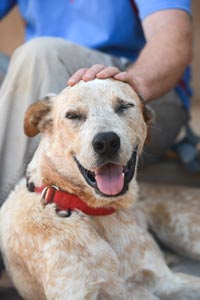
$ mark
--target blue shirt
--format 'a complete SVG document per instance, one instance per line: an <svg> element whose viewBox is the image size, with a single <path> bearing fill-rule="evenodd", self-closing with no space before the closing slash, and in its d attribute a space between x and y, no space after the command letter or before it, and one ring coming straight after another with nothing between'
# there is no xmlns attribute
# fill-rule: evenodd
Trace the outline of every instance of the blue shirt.
<svg viewBox="0 0 200 300"><path fill-rule="evenodd" d="M167 9L180 9L190 13L190 0L134 0L97 0L12 0L0 0L0 20L11 8L11 7L18 3L21 14L26 24L25 35L26 41L39 36L50 36L61 37L81 45L108 53L117 56L123 56L133 61L137 58L145 43L141 22L147 16L157 11ZM189 98L191 94L188 83L189 77L188 69L183 81L177 90L186 107L189 106Z"/></svg>

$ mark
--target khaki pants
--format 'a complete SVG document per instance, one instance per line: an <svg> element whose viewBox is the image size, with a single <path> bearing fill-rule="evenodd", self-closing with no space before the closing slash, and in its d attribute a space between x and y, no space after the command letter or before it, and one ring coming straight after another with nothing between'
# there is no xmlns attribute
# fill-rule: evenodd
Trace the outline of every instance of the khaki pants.
<svg viewBox="0 0 200 300"><path fill-rule="evenodd" d="M11 60L8 71L0 90L0 196L0 203L4 201L9 192L21 177L24 175L26 166L31 158L38 143L39 137L28 139L23 133L23 120L25 111L30 104L50 93L58 93L64 88L69 77L78 69L84 67L89 67L96 63L100 63L109 66L118 66L122 71L126 69L130 62L123 58L116 58L106 54L79 46L59 38L37 38L27 43L16 50ZM181 103L175 92L172 91L161 99L155 101L152 105L156 112L156 122L153 126L152 135L152 141L146 150L148 157L156 157L161 155L165 150L171 146L185 120L185 113Z"/></svg>

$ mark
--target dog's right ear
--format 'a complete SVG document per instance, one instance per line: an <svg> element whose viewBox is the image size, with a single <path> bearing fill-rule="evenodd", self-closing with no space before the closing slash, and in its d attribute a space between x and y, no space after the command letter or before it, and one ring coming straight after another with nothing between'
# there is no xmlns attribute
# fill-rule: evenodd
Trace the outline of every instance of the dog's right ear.
<svg viewBox="0 0 200 300"><path fill-rule="evenodd" d="M52 103L51 98L48 96L43 99L31 105L27 110L25 114L24 123L24 130L25 134L29 137L32 137L36 135L40 132L43 132L47 127L48 126L52 124L52 120L50 115Z"/></svg>

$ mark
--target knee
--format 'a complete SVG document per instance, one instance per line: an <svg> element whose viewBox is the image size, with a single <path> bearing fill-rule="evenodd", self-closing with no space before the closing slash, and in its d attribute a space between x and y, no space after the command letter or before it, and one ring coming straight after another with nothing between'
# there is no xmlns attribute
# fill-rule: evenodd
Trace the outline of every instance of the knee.
<svg viewBox="0 0 200 300"><path fill-rule="evenodd" d="M25 61L29 64L32 62L36 61L38 63L43 61L55 59L59 57L59 51L64 47L68 47L71 43L68 42L61 38L51 37L40 37L32 40L26 43L21 46L14 52L13 59L19 59Z"/></svg>

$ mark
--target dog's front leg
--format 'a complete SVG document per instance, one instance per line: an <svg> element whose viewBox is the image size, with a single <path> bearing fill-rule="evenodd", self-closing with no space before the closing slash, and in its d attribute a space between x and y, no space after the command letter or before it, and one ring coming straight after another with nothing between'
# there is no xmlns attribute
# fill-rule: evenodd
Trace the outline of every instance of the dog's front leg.
<svg viewBox="0 0 200 300"><path fill-rule="evenodd" d="M94 300L98 299L99 289L99 283L90 282L90 276L84 268L84 266L79 263L78 264L74 264L73 268L68 266L62 267L56 270L52 270L49 274L44 285L45 289L45 295L47 300Z"/></svg>
<svg viewBox="0 0 200 300"><path fill-rule="evenodd" d="M43 280L43 285L45 292L46 300L97 300L103 290L111 300L125 300L130 299L127 295L126 285L124 283L124 279L119 276L119 261L117 255L106 241L101 238L94 228L90 218L81 216L74 212L71 217L71 219L61 220L57 220L65 223L59 233L49 237L46 243L42 245L42 252L44 253L45 273ZM75 231L70 230L73 224L75 227ZM70 227L68 229L68 223L70 223Z"/></svg>
<svg viewBox="0 0 200 300"><path fill-rule="evenodd" d="M103 250L104 258L92 256L92 253L88 254L88 258L83 250L78 253L65 253L62 251L58 250L58 253L52 253L51 259L46 263L46 275L43 281L43 285L46 299L49 300L99 300L139 300L131 296L123 279L119 275L117 268L117 263L113 260L112 249L110 255L110 261L107 260L107 252L105 248L106 243L102 240L101 245ZM56 261L53 257L57 257Z"/></svg>

